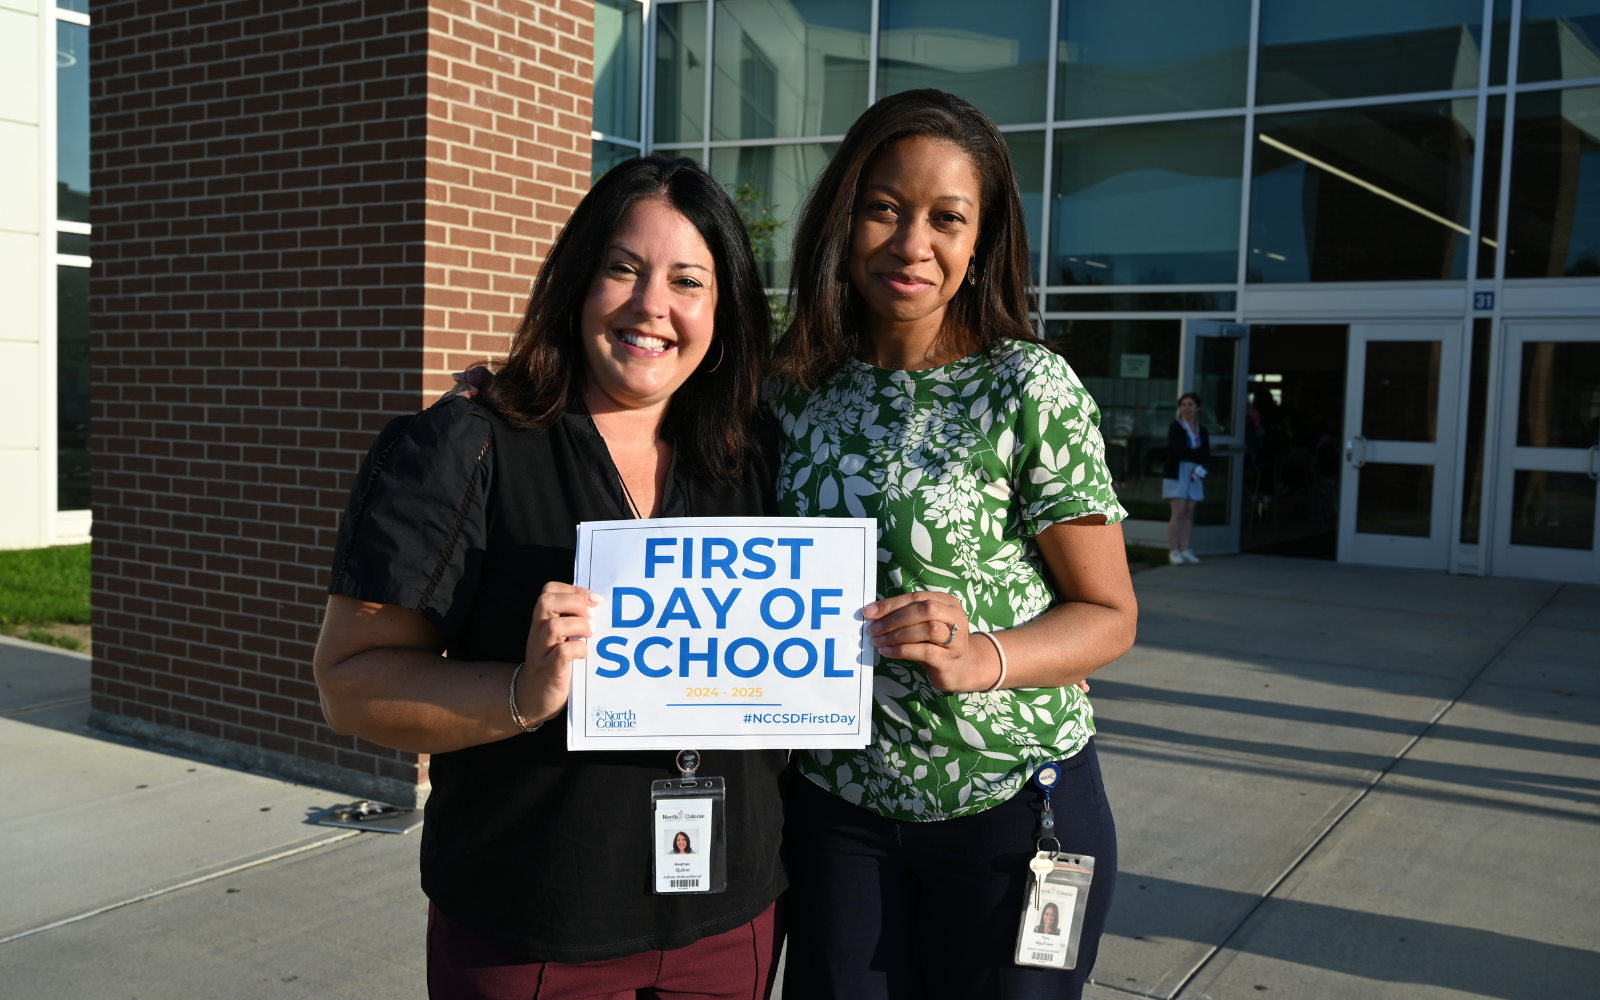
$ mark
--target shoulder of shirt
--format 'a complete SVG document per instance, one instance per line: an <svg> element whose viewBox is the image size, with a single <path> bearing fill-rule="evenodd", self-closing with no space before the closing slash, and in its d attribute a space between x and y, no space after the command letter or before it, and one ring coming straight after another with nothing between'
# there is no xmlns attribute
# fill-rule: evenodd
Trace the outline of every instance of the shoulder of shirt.
<svg viewBox="0 0 1600 1000"><path fill-rule="evenodd" d="M473 458L477 457L492 436L492 422L486 407L460 393L453 392L442 397L426 409L391 420L379 437L381 451L385 443L396 444L402 439L424 452L441 452L470 451Z"/></svg>
<svg viewBox="0 0 1600 1000"><path fill-rule="evenodd" d="M993 364L998 377L1002 382L1020 384L1035 378L1044 377L1063 378L1073 389L1082 389L1082 384L1065 357L1043 344L1025 341L1007 340L998 345L993 354Z"/></svg>

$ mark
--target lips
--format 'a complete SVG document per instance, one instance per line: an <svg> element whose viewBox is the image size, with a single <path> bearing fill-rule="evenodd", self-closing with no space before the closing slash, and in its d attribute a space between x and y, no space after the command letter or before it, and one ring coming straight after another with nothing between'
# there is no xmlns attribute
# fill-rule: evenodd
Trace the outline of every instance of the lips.
<svg viewBox="0 0 1600 1000"><path fill-rule="evenodd" d="M913 296L920 294L934 287L932 282L914 275L894 272L878 273L877 278L890 290L900 295Z"/></svg>
<svg viewBox="0 0 1600 1000"><path fill-rule="evenodd" d="M633 330L618 330L613 332L620 344L631 353L639 356L654 357L662 355L675 348L675 344L663 338Z"/></svg>

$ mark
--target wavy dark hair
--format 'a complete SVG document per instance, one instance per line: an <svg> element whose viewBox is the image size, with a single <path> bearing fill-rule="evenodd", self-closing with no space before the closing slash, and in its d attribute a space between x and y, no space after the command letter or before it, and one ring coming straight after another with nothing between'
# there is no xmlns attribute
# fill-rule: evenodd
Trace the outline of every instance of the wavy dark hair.
<svg viewBox="0 0 1600 1000"><path fill-rule="evenodd" d="M876 103L857 119L808 197L795 236L790 295L792 322L775 349L774 372L808 390L824 382L857 351L865 304L848 276L849 254L861 185L873 160L881 151L904 139L921 136L955 145L970 157L983 184L979 236L975 249L977 286L963 284L947 306L940 345L960 348L963 355L992 348L1004 339L1039 342L1030 315L1037 305L1028 291L1031 265L1020 192L1007 146L993 122L969 102L934 88L897 93Z"/></svg>
<svg viewBox="0 0 1600 1000"><path fill-rule="evenodd" d="M685 216L704 239L715 262L718 301L714 316L715 347L673 396L663 430L692 468L716 480L736 481L756 444L753 430L760 379L770 341L770 318L756 262L736 207L721 185L694 160L655 154L622 162L608 171L583 198L553 244L538 275L508 353L491 361L494 376L483 389L482 398L515 427L540 428L555 422L582 393L588 372L581 334L582 308L611 238L636 202L661 197Z"/></svg>

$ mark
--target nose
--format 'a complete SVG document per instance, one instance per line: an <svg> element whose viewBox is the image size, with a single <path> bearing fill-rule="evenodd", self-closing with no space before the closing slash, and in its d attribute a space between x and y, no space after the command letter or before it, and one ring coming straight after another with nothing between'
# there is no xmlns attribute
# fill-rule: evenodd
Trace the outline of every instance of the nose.
<svg viewBox="0 0 1600 1000"><path fill-rule="evenodd" d="M632 303L634 309L642 316L648 318L661 318L668 314L670 301L667 276L664 271L652 269L635 282Z"/></svg>
<svg viewBox="0 0 1600 1000"><path fill-rule="evenodd" d="M890 243L889 248L892 253L907 263L914 263L929 259L932 255L930 234L930 230L926 220L914 217L906 217L901 220Z"/></svg>

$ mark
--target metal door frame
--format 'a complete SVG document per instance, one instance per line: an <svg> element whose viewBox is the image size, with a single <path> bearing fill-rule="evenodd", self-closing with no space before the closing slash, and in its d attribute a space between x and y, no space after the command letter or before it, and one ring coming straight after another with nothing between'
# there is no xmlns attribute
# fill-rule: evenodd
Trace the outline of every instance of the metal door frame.
<svg viewBox="0 0 1600 1000"><path fill-rule="evenodd" d="M1352 322L1348 326L1347 347L1344 466L1341 472L1338 562L1448 570L1458 529L1456 512L1459 417L1460 372L1466 328L1464 320ZM1366 344L1383 341L1441 341L1435 441L1431 442L1369 442L1361 435L1365 380ZM1387 453L1388 460L1403 464L1433 464L1434 470L1430 534L1425 538L1359 532L1355 531L1361 466L1382 461ZM1430 452L1435 456L1430 462L1422 456Z"/></svg>
<svg viewBox="0 0 1600 1000"><path fill-rule="evenodd" d="M1498 575L1587 584L1600 583L1600 504L1596 505L1595 546L1589 551L1534 546L1513 546L1509 539L1513 517L1512 494L1515 473L1519 468L1566 472L1586 472L1594 479L1600 471L1600 442L1586 450L1527 448L1517 446L1520 407L1522 344L1531 341L1600 341L1600 320L1511 320L1503 321L1499 345L1499 426L1493 429L1496 458L1486 492L1493 500L1494 518L1484 529L1492 554L1493 572Z"/></svg>
<svg viewBox="0 0 1600 1000"><path fill-rule="evenodd" d="M1179 365L1179 394L1195 391L1195 362L1198 356L1197 341L1203 337L1238 340L1239 344L1236 360L1233 423L1234 435L1211 436L1209 441L1213 457L1229 457L1230 461L1228 522L1224 525L1194 526L1191 543L1197 554L1236 554L1240 551L1244 444L1244 422L1247 409L1246 391L1249 351L1249 327L1241 322L1191 319L1184 318Z"/></svg>

